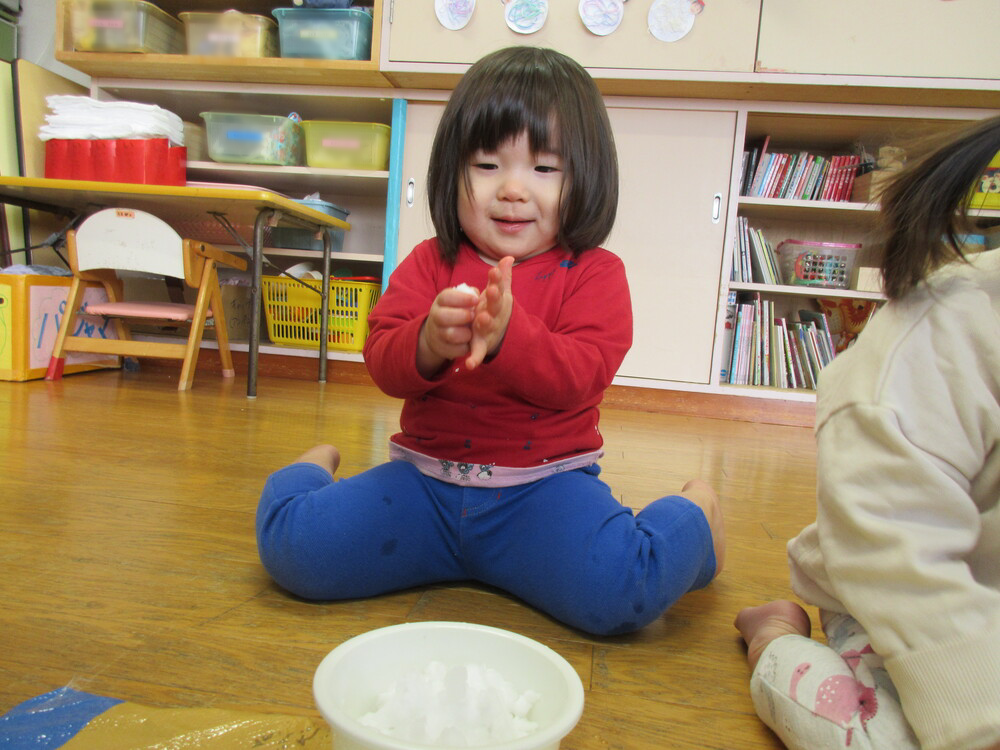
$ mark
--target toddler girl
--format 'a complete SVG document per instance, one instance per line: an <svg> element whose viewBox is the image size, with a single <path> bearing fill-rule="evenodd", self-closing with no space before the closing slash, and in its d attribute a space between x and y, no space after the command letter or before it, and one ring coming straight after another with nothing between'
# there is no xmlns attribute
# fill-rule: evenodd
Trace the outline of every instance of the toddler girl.
<svg viewBox="0 0 1000 750"><path fill-rule="evenodd" d="M697 479L633 515L599 478L602 438L598 428L598 406L631 344L633 314L622 260L598 246L610 234L618 199L617 159L608 117L596 85L580 65L553 50L517 46L488 55L470 68L447 103L432 147L427 189L436 237L420 244L400 263L372 314L363 357L374 380L385 393L403 399L400 432L391 438L390 461L354 477L333 480L340 456L332 446L318 446L268 478L258 510L257 531L261 559L278 584L303 597L326 600L363 597L436 582L474 580L505 590L567 624L598 635L631 632L657 619L679 596L708 584L722 566L723 534L718 498L710 486Z"/></svg>

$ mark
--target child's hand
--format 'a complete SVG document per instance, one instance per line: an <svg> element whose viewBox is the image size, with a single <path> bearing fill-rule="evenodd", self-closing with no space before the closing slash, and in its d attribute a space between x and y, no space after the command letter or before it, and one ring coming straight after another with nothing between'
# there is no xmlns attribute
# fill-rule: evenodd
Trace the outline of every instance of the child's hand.
<svg viewBox="0 0 1000 750"><path fill-rule="evenodd" d="M481 296L477 289L470 287L465 290L453 287L441 291L434 300L427 318L422 328L418 343L417 360L417 368L423 377L430 378L447 362L468 355L473 336L472 325Z"/></svg>
<svg viewBox="0 0 1000 750"><path fill-rule="evenodd" d="M513 302L511 289L512 267L515 260L509 256L500 260L499 264L490 270L486 289L480 297L472 324L469 354L466 360L466 367L470 370L474 369L488 357L495 354L503 341L510 319Z"/></svg>

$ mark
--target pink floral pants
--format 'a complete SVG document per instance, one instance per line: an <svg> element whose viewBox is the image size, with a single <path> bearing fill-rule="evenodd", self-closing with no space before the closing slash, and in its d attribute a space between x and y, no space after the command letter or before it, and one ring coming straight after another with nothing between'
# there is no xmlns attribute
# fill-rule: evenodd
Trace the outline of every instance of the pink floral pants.
<svg viewBox="0 0 1000 750"><path fill-rule="evenodd" d="M852 617L821 612L822 627L827 638L827 645L798 635L783 636L771 642L762 654L751 679L751 694L758 715L781 739L790 750L856 750L919 750L919 746L900 708L898 696L880 657L872 650L867 634Z"/></svg>

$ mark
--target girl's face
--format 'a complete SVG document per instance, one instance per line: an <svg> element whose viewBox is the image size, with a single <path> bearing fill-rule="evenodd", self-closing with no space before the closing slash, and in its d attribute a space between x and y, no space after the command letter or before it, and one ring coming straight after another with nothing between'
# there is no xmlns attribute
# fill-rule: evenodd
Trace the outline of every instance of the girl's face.
<svg viewBox="0 0 1000 750"><path fill-rule="evenodd" d="M546 152L532 154L526 132L522 132L518 137L503 144L494 151L478 151L473 154L468 165L468 186L465 179L459 179L458 220L465 234L474 246L487 257L497 260L510 256L519 261L544 252L555 246L559 228L559 212L564 176L562 160L558 155Z"/></svg>

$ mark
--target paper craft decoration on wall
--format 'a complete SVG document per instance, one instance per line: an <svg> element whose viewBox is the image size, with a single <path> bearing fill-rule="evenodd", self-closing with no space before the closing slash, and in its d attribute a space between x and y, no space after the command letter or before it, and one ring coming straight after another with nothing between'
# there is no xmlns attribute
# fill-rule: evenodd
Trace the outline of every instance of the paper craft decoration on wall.
<svg viewBox="0 0 1000 750"><path fill-rule="evenodd" d="M475 9L476 0L435 0L435 11L437 18L441 25L450 30L459 30L465 27L469 22Z"/></svg>
<svg viewBox="0 0 1000 750"><path fill-rule="evenodd" d="M548 0L508 0L505 4L504 16L508 27L515 32L523 34L530 34L536 32L542 28L546 20L548 12Z"/></svg>
<svg viewBox="0 0 1000 750"><path fill-rule="evenodd" d="M579 14L585 26L595 35L604 36L613 32L619 27L624 15L624 0L580 0L579 7Z"/></svg>
<svg viewBox="0 0 1000 750"><path fill-rule="evenodd" d="M693 27L696 16L701 13L705 4L700 0L655 0L648 13L648 27L651 34L659 40L666 42L675 42L687 35Z"/></svg>

